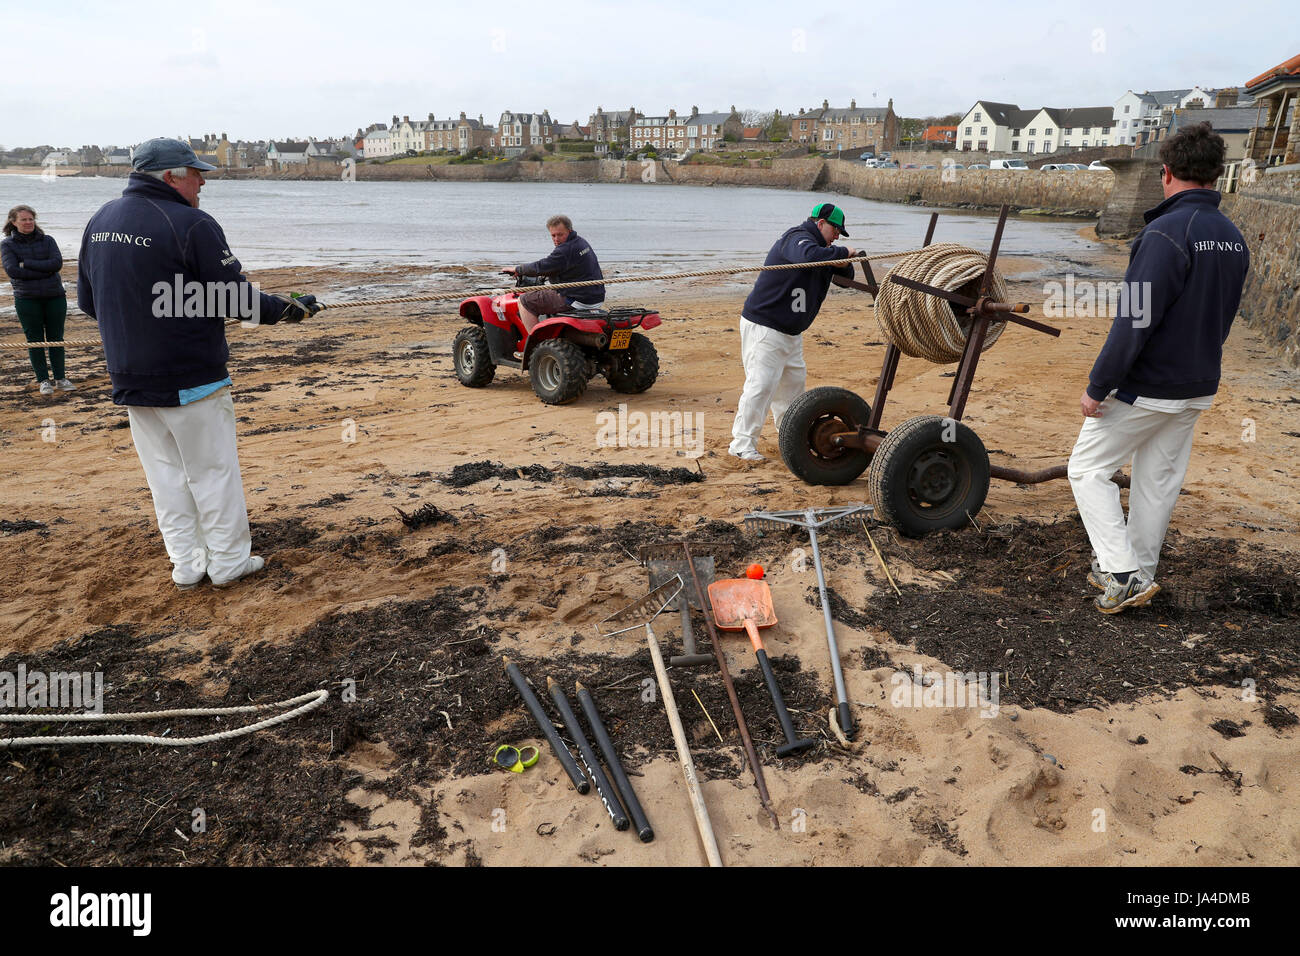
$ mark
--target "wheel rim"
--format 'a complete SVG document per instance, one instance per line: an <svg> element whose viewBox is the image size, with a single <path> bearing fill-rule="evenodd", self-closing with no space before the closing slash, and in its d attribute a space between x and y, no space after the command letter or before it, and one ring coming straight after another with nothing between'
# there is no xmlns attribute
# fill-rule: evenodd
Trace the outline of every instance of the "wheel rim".
<svg viewBox="0 0 1300 956"><path fill-rule="evenodd" d="M937 516L949 511L964 498L970 482L970 467L957 450L951 447L936 447L924 450L913 460L908 473L908 496L916 510Z"/></svg>
<svg viewBox="0 0 1300 956"><path fill-rule="evenodd" d="M545 353L537 357L537 371L538 379L545 390L550 391L558 390L562 381L562 372L559 361L552 355Z"/></svg>
<svg viewBox="0 0 1300 956"><path fill-rule="evenodd" d="M460 354L460 366L463 372L469 373L474 367L476 360L476 355L474 347L472 343L467 341L462 343Z"/></svg>
<svg viewBox="0 0 1300 956"><path fill-rule="evenodd" d="M826 415L814 422L809 430L809 438L808 445L810 453L817 459L825 461L835 461L854 450L833 444L832 435L855 431L857 426L849 423L837 415Z"/></svg>

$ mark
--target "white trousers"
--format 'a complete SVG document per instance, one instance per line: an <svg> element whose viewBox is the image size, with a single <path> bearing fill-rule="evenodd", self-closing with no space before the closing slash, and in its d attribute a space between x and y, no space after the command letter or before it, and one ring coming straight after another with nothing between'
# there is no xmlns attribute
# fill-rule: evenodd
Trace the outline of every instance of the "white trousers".
<svg viewBox="0 0 1300 956"><path fill-rule="evenodd" d="M242 572L251 552L251 537L237 453L233 400L228 386L200 401L177 407L128 406L131 433L152 495L158 523L173 568L172 577L177 584L196 583L207 574L215 584L234 579Z"/></svg>
<svg viewBox="0 0 1300 956"><path fill-rule="evenodd" d="M1194 437L1194 427L1202 409L1166 412L1135 407L1111 397L1101 405L1102 418L1086 418L1068 464L1068 475L1077 505L1102 572L1142 571L1154 578L1166 531L1186 473ZM1132 460L1128 522L1122 508L1119 487L1110 480L1115 471Z"/></svg>
<svg viewBox="0 0 1300 956"><path fill-rule="evenodd" d="M778 432L782 418L790 403L805 390L806 374L801 335L792 336L752 322L742 317L740 322L741 355L745 373L745 383L738 404L732 430L733 440L729 447L730 454L737 456L757 451L757 442L770 407Z"/></svg>

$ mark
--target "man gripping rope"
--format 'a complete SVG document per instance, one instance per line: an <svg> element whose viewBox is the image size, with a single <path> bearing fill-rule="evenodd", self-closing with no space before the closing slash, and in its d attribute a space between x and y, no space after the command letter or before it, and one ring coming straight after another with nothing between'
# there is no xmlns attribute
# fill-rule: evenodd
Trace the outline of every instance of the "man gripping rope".
<svg viewBox="0 0 1300 956"><path fill-rule="evenodd" d="M85 313L97 319L113 387L113 402L127 407L132 437L149 486L177 588L188 591L208 576L215 587L224 587L264 567L263 557L251 555L251 535L238 459L225 327L227 317L263 324L299 321L319 310L312 295L295 299L262 294L248 282L217 221L198 209L204 171L215 169L179 139L152 139L137 147L128 183L121 197L104 205L87 223L79 255L78 304Z"/></svg>
<svg viewBox="0 0 1300 956"><path fill-rule="evenodd" d="M761 272L743 306L740 324L741 352L745 381L733 425L729 454L748 461L764 461L756 446L770 406L779 433L781 418L792 401L805 390L806 372L801 335L812 324L827 294L834 275L852 279L852 265ZM770 250L763 265L832 261L860 255L855 249L832 245L834 238L848 237L843 210L829 202L816 205L808 219L785 232Z"/></svg>

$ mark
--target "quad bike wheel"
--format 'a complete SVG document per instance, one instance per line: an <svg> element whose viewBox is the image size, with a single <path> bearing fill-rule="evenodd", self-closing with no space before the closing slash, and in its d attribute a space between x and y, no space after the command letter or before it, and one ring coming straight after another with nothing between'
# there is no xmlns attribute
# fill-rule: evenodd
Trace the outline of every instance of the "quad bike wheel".
<svg viewBox="0 0 1300 956"><path fill-rule="evenodd" d="M648 337L640 333L632 333L628 349L611 351L611 364L606 374L609 384L615 391L632 394L646 391L656 382L659 365L657 351Z"/></svg>
<svg viewBox="0 0 1300 956"><path fill-rule="evenodd" d="M553 405L571 402L581 396L587 387L587 363L585 355L577 345L564 339L548 339L537 346L531 357L529 369L533 390L544 403Z"/></svg>
<svg viewBox="0 0 1300 956"><path fill-rule="evenodd" d="M815 485L842 485L854 481L866 470L871 460L871 454L861 449L836 447L829 442L834 433L854 431L860 425L866 425L870 416L870 408L867 402L851 391L837 387L819 387L803 393L790 404L781 421L778 443L784 462L790 471L805 482Z"/></svg>
<svg viewBox="0 0 1300 956"><path fill-rule="evenodd" d="M495 375L496 367L491 360L486 332L480 326L472 325L459 331L453 341L453 357L455 372L459 381L467 387L484 387L492 381Z"/></svg>
<svg viewBox="0 0 1300 956"><path fill-rule="evenodd" d="M905 421L886 435L871 460L868 481L877 513L906 536L919 537L936 530L963 527L982 507L989 487L990 467L986 449L976 433L963 423L937 416L918 416Z"/></svg>

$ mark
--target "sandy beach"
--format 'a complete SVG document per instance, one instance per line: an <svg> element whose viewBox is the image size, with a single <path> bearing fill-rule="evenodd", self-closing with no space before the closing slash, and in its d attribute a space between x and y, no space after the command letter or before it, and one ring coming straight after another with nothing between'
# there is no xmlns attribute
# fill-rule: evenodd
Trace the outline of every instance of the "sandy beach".
<svg viewBox="0 0 1300 956"><path fill-rule="evenodd" d="M660 379L645 395L618 395L598 378L578 402L554 408L537 401L524 375L502 368L486 390L464 389L452 374L450 339L464 323L448 305L328 310L303 325L230 329L231 367L254 549L268 558L267 570L229 590L175 591L142 472L97 348L70 349L68 369L79 390L50 400L38 395L23 351L1 351L0 667L103 670L109 712L274 701L324 687L332 697L319 711L261 734L198 748L34 748L5 754L0 863L241 863L697 865L704 859L642 634L600 638L595 624L647 590L636 546L687 535L719 542L718 576L739 576L754 560L766 566L780 623L764 635L800 734L821 742L800 757L777 759L781 733L745 636L721 638L761 757L780 828L762 810L715 668L670 671L724 860L729 865L1293 865L1300 861L1300 610L1296 574L1300 509L1300 373L1281 368L1258 335L1239 321L1228 342L1216 406L1204 414L1159 576L1167 591L1147 608L1107 618L1092 610L1087 545L1066 481L1023 487L995 480L977 526L914 541L867 522L902 593L896 596L859 525L829 533L822 543L841 655L859 731L847 746L827 726L835 695L806 536L747 532L745 513L869 501L865 479L838 489L804 486L782 465L770 419L755 464L725 454L742 375L736 325L743 291L684 283L618 291L620 303L658 306ZM1036 469L1065 461L1080 426L1078 397L1109 321L1058 318L1059 340L1012 325L982 360L965 417L998 461ZM508 654L543 692L547 676L592 687L657 835L651 844L614 830L596 795L577 795L549 749L522 775L490 769L496 744L541 741L499 663ZM810 385L844 385L871 399L884 347L869 295L835 289L805 340ZM903 358L883 424L945 409L952 368ZM699 431L637 448L600 445L602 412L623 413L683 412ZM1000 674L996 716L975 707L925 706L926 674L953 671ZM306 287L326 301L357 274L320 269L256 274L265 288ZM1001 260L1012 296L1041 309L1050 262ZM1095 266L1122 275L1125 247L1098 243ZM681 653L675 614L656 628L667 653ZM96 336L92 321L71 315L67 337ZM213 722L178 720L170 734L207 733ZM209 821L201 834L188 829L195 808Z"/></svg>

